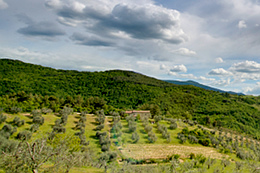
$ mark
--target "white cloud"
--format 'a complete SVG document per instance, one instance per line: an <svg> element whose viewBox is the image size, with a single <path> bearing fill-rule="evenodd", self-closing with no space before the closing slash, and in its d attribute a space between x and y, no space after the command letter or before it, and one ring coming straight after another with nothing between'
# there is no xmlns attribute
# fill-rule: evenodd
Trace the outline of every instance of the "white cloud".
<svg viewBox="0 0 260 173"><path fill-rule="evenodd" d="M243 92L250 95L259 95L260 91L260 82L257 82L254 86L251 87L247 87L243 88Z"/></svg>
<svg viewBox="0 0 260 173"><path fill-rule="evenodd" d="M230 85L231 81L231 79L229 78L227 79L225 79L217 80L210 85L217 86L226 86Z"/></svg>
<svg viewBox="0 0 260 173"><path fill-rule="evenodd" d="M176 73L183 72L187 72L187 69L185 65L181 64L182 65L176 65L171 68L170 71Z"/></svg>
<svg viewBox="0 0 260 173"><path fill-rule="evenodd" d="M219 57L215 59L215 63L223 63L224 62L222 58L220 57Z"/></svg>
<svg viewBox="0 0 260 173"><path fill-rule="evenodd" d="M241 20L239 21L237 27L238 25L238 28L242 29L243 28L247 28L247 26L244 20Z"/></svg>
<svg viewBox="0 0 260 173"><path fill-rule="evenodd" d="M190 80L192 79L196 80L207 81L215 81L215 79L213 78L209 78L202 76L200 76L198 77L193 74L180 74L176 72L169 71L168 74L168 75L177 77L178 78L182 78Z"/></svg>
<svg viewBox="0 0 260 173"><path fill-rule="evenodd" d="M167 66L163 64L160 65L160 70L164 70L167 69Z"/></svg>
<svg viewBox="0 0 260 173"><path fill-rule="evenodd" d="M206 81L215 81L215 79L213 78L209 78L202 76L198 77L195 79Z"/></svg>
<svg viewBox="0 0 260 173"><path fill-rule="evenodd" d="M108 3L104 0L94 1L84 4L78 2L64 1L61 4L61 1L53 0L55 1L47 1L46 5L54 10L58 16L60 22L66 25L75 26L80 23L87 29L87 32L100 36L114 39L110 33L121 32L131 36L132 39L161 40L173 44L179 44L187 41L187 37L180 26L179 12L175 10L169 9L149 3L141 5L130 3L121 3L121 1L113 1L113 3Z"/></svg>
<svg viewBox="0 0 260 173"><path fill-rule="evenodd" d="M207 74L211 75L220 76L225 76L233 74L232 73L228 71L226 71L226 70L222 68L217 68L219 69L213 69Z"/></svg>
<svg viewBox="0 0 260 173"><path fill-rule="evenodd" d="M232 71L240 73L255 73L260 74L260 64L254 61L246 61L242 62L236 63L230 68L230 71Z"/></svg>
<svg viewBox="0 0 260 173"><path fill-rule="evenodd" d="M186 48L180 48L177 50L172 51L173 53L185 56L195 56L196 54L196 52L188 49Z"/></svg>
<svg viewBox="0 0 260 173"><path fill-rule="evenodd" d="M3 0L0 0L0 9L3 9L8 8L8 4Z"/></svg>

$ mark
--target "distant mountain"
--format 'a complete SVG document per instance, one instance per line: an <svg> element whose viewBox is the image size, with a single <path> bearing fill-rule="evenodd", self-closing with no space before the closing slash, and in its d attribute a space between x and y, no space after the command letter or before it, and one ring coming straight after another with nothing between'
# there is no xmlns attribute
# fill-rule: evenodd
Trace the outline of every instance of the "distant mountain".
<svg viewBox="0 0 260 173"><path fill-rule="evenodd" d="M216 91L222 93L226 93L238 95L246 95L242 93L238 93L231 91L226 91L215 88L201 84L197 82L191 80L185 81L169 80L163 80L166 82L172 83L178 85L191 85L202 88L208 90Z"/></svg>

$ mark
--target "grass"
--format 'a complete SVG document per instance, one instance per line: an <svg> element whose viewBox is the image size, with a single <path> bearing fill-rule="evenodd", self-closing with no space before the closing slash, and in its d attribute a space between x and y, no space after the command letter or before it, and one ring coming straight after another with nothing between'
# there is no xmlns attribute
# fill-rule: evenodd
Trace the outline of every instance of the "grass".
<svg viewBox="0 0 260 173"><path fill-rule="evenodd" d="M135 145L131 139L132 133L129 132L128 124L126 120L121 120L122 128L123 133L121 137L122 141L119 147L113 144L119 139L111 137L112 144L110 148L112 151L116 151L121 156L125 158L142 159L165 159L169 156L175 154L179 154L182 161L189 161L188 157L192 152L196 155L202 154L206 157L214 158L217 159L217 163L212 166L207 172L212 172L221 166L220 159L227 158L234 161L229 166L225 168L224 172L233 172L235 168L235 161L240 161L235 154L225 154L219 153L217 149L210 147L205 147L201 145L197 144L190 144L187 142L184 144L180 144L177 138L177 134L182 131L183 128L187 126L191 130L197 128L197 126L190 126L182 122L178 121L178 128L174 130L169 129L170 124L166 121L162 120L159 124L166 125L168 133L170 133L171 138L170 142L163 138L161 133L158 130L156 124L150 124L153 128L152 130L157 137L157 141L154 143L150 143L148 140L148 134L144 131L144 127L141 121L136 121L137 127L136 131L140 138L138 142ZM87 114L87 118L85 130L86 140L89 141L89 145L98 156L101 152L99 141L95 136L97 134L95 129L97 125L95 121L96 116L92 114ZM36 133L33 133L31 141L39 138L46 137L48 133L52 131L52 127L55 123L55 122L59 117L53 113L43 115L45 122L39 129ZM10 139L15 139L16 135L21 131L29 129L32 124L32 119L29 113L24 113L20 114L5 114L7 117L6 123L12 124L12 121L16 116L25 121L25 125L17 128L17 132L12 135ZM68 116L68 121L66 125L66 134L73 135L77 132L74 128L79 117L77 113ZM70 172L74 173L79 172L91 172L96 173L103 172L103 170L91 167L74 167ZM112 117L106 117L104 129L100 130L103 132L105 131L109 133L110 130L113 124ZM242 171L246 173L250 172L248 167L244 167ZM0 124L1 129L5 123Z"/></svg>
<svg viewBox="0 0 260 173"><path fill-rule="evenodd" d="M139 159L152 159L150 158L159 159L166 159L168 155L169 156L173 155L174 154L178 154L183 158L188 158L191 153L193 153L196 155L201 154L205 156L205 157L209 157L219 159L229 157L228 155L223 154L219 153L216 149L209 147L199 146L193 145L195 146L188 146L177 144L179 145L165 144L128 144L122 151L122 153L130 157L130 158Z"/></svg>

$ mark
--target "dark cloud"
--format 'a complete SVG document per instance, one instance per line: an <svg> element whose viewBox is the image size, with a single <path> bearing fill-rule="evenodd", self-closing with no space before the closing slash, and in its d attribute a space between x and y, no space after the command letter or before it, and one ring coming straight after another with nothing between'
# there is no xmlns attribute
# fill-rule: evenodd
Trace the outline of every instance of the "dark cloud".
<svg viewBox="0 0 260 173"><path fill-rule="evenodd" d="M16 31L19 33L28 36L38 36L49 37L53 37L58 36L65 35L65 32L61 29L54 23L46 21L41 22L37 23L35 23L31 21L28 25L27 27L21 28L18 30Z"/></svg>
<svg viewBox="0 0 260 173"><path fill-rule="evenodd" d="M70 38L72 40L76 42L77 44L91 46L103 46L107 47L109 46L113 46L114 44L108 41L104 41L104 40L98 37L94 36L89 36L78 33L74 33Z"/></svg>

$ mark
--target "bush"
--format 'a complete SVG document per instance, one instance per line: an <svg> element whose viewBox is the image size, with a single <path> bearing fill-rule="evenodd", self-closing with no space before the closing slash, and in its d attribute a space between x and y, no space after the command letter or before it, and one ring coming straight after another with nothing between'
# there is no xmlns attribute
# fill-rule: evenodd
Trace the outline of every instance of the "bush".
<svg viewBox="0 0 260 173"><path fill-rule="evenodd" d="M2 128L0 132L1 135L0 136L2 136L6 138L7 139L9 139L10 136L17 131L17 128L15 127L10 126L12 125L6 124L2 127Z"/></svg>
<svg viewBox="0 0 260 173"><path fill-rule="evenodd" d="M190 159L195 159L195 154L194 153L190 153L189 158Z"/></svg>
<svg viewBox="0 0 260 173"><path fill-rule="evenodd" d="M175 122L171 124L169 128L173 130L177 128L177 126L178 126L176 122Z"/></svg>
<svg viewBox="0 0 260 173"><path fill-rule="evenodd" d="M154 116L155 123L156 122L158 122L162 120L162 116L161 115L158 115Z"/></svg>
<svg viewBox="0 0 260 173"><path fill-rule="evenodd" d="M101 124L99 125L94 129L99 131L102 130L104 128L104 124Z"/></svg>
<svg viewBox="0 0 260 173"><path fill-rule="evenodd" d="M24 120L20 120L20 118L16 116L13 120L13 122L12 120L13 125L20 127L25 124L25 121Z"/></svg>
<svg viewBox="0 0 260 173"><path fill-rule="evenodd" d="M22 108L16 107L11 107L10 112L10 113L15 114L17 113L22 112Z"/></svg>
<svg viewBox="0 0 260 173"><path fill-rule="evenodd" d="M62 115L67 115L67 116L73 113L73 108L65 107L59 111L59 113L62 117Z"/></svg>
<svg viewBox="0 0 260 173"><path fill-rule="evenodd" d="M16 139L22 140L22 141L26 140L26 141L30 139L32 137L32 133L29 131L22 131L18 133L16 137Z"/></svg>
<svg viewBox="0 0 260 173"><path fill-rule="evenodd" d="M38 131L39 127L39 125L38 124L34 124L30 127L30 131L33 133Z"/></svg>
<svg viewBox="0 0 260 173"><path fill-rule="evenodd" d="M33 122L34 124L43 125L44 123L44 117L40 116L34 116L33 118Z"/></svg>
<svg viewBox="0 0 260 173"><path fill-rule="evenodd" d="M178 133L177 138L179 139L181 144L185 143L187 139L184 134L180 133Z"/></svg>
<svg viewBox="0 0 260 173"><path fill-rule="evenodd" d="M51 110L53 109L43 108L42 108L41 111L41 113L46 114L54 112Z"/></svg>
<svg viewBox="0 0 260 173"><path fill-rule="evenodd" d="M148 134L151 130L152 132L152 126L148 125L147 124L144 128L144 129Z"/></svg>
<svg viewBox="0 0 260 173"><path fill-rule="evenodd" d="M34 117L41 116L41 111L39 110L33 110L31 113L32 116Z"/></svg>
<svg viewBox="0 0 260 173"><path fill-rule="evenodd" d="M0 116L0 124L1 124L6 121L7 117L1 113Z"/></svg>
<svg viewBox="0 0 260 173"><path fill-rule="evenodd" d="M206 139L208 138L204 139L199 139L199 141L198 141L201 145L205 146L209 146L210 143L210 139Z"/></svg>
<svg viewBox="0 0 260 173"><path fill-rule="evenodd" d="M241 149L237 151L236 156L241 159L244 160L246 160L248 157L246 152Z"/></svg>
<svg viewBox="0 0 260 173"><path fill-rule="evenodd" d="M194 136L190 135L188 135L189 142L192 144L197 144L198 143L198 139Z"/></svg>
<svg viewBox="0 0 260 173"><path fill-rule="evenodd" d="M150 131L148 134L148 140L151 142L149 143L153 143L156 142L157 138L155 134L154 133Z"/></svg>
<svg viewBox="0 0 260 173"><path fill-rule="evenodd" d="M135 132L131 135L133 136L131 137L133 141L133 143L137 143L138 142L140 137L139 136L137 132Z"/></svg>
<svg viewBox="0 0 260 173"><path fill-rule="evenodd" d="M96 137L99 138L101 136L106 136L107 134L107 132L103 132L97 131L96 133Z"/></svg>
<svg viewBox="0 0 260 173"><path fill-rule="evenodd" d="M66 132L66 128L61 126L53 126L53 132L60 133L65 133Z"/></svg>
<svg viewBox="0 0 260 173"><path fill-rule="evenodd" d="M103 110L99 111L96 112L97 117L95 119L96 123L100 125L103 124L104 124L105 120L105 115Z"/></svg>
<svg viewBox="0 0 260 173"><path fill-rule="evenodd" d="M129 131L130 133L136 131L137 127L136 123L133 121L129 121L128 125L129 127Z"/></svg>

